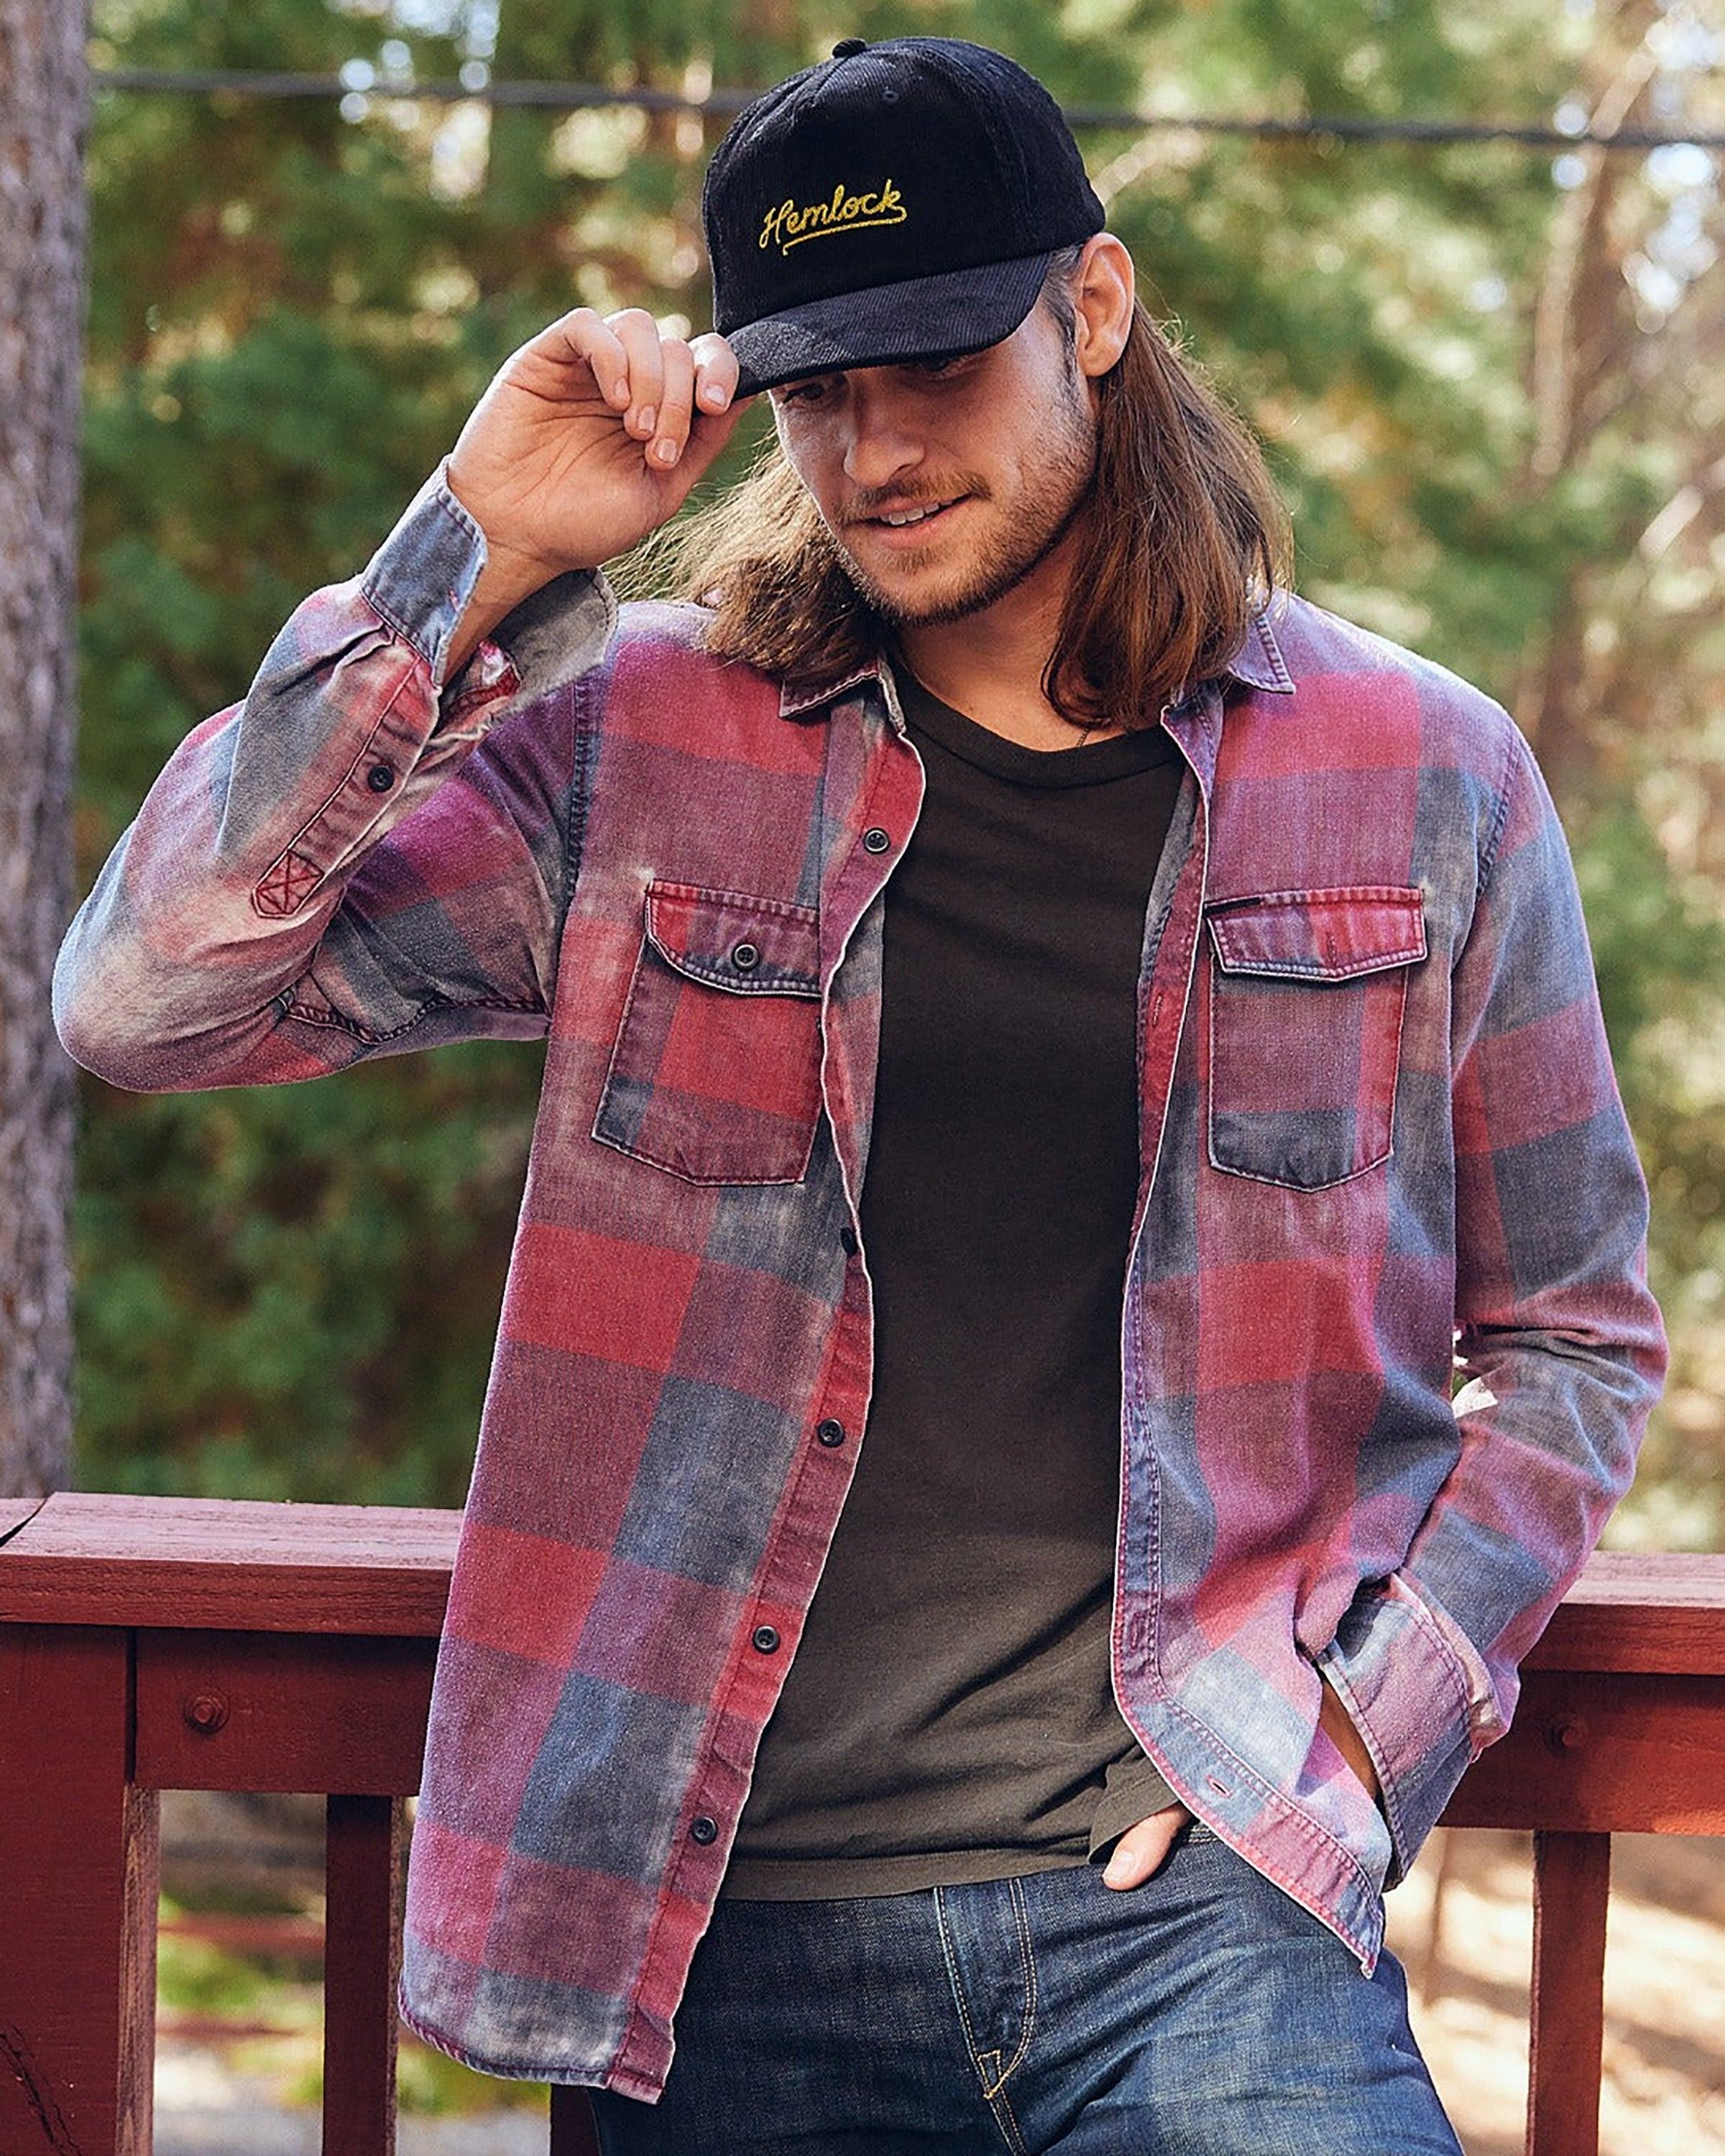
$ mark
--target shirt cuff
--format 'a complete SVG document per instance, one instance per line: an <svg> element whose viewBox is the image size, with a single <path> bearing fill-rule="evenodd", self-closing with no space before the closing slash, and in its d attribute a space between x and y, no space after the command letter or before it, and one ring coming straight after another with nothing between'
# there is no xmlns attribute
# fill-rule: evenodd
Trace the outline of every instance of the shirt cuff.
<svg viewBox="0 0 1725 2156"><path fill-rule="evenodd" d="M617 604L609 583L597 570L569 571L555 578L516 607L480 641L452 682L444 680L448 648L485 562L487 547L479 525L448 485L446 454L430 473L361 575L361 593L382 620L426 662L439 701L439 736L482 733L515 709L536 700L588 669L601 654L616 623Z"/></svg>

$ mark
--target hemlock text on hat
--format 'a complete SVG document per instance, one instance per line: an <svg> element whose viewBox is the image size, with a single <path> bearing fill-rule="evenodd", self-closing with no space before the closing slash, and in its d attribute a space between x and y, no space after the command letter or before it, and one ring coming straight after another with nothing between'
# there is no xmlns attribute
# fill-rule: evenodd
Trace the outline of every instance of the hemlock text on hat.
<svg viewBox="0 0 1725 2156"><path fill-rule="evenodd" d="M714 276L715 323L739 357L742 394L817 372L978 350L1009 336L1032 306L1052 254L1101 230L1105 218L1069 129L1048 90L1004 55L953 38L906 38L872 44L845 39L832 55L767 93L742 113L716 150L705 180L701 212Z"/></svg>

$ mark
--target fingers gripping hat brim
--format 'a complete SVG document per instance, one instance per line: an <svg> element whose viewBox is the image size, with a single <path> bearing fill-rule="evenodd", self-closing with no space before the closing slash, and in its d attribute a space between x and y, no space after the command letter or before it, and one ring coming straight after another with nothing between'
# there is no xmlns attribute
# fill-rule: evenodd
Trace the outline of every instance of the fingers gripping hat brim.
<svg viewBox="0 0 1725 2156"><path fill-rule="evenodd" d="M1009 336L1029 314L1054 254L1045 252L814 300L730 331L727 339L741 365L737 394L748 395L810 375L911 361L944 358L984 348Z"/></svg>

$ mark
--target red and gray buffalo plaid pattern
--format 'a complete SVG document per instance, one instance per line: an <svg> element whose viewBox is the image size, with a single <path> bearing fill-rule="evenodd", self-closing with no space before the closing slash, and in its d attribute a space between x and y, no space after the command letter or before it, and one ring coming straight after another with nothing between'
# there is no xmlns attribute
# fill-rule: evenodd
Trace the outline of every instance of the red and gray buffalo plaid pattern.
<svg viewBox="0 0 1725 2156"><path fill-rule="evenodd" d="M170 759L70 928L55 986L68 1049L117 1086L162 1090L299 1080L468 1034L549 1036L545 1081L439 1665L410 1876L402 2005L427 2039L486 2071L658 2096L673 2055L673 2016L865 1430L871 1376L870 1278L857 1238L878 1040L883 888L916 829L923 778L886 666L816 689L707 659L693 607L615 607L602 578L565 576L514 613L447 685L443 658L484 552L439 465L362 575L312 593L281 629L244 700L200 725ZM1162 715L1189 768L1147 911L1141 978L1142 1172L1121 1315L1123 1383L1113 1681L1126 1720L1191 1809L1373 1968L1384 1907L1470 1761L1508 1724L1525 1656L1625 1491L1666 1352L1644 1274L1645 1191L1613 1075L1568 850L1531 752L1501 707L1440 667L1281 593L1227 669ZM1357 1721L1383 1784L1381 1811L1318 1723L1325 1681Z"/></svg>

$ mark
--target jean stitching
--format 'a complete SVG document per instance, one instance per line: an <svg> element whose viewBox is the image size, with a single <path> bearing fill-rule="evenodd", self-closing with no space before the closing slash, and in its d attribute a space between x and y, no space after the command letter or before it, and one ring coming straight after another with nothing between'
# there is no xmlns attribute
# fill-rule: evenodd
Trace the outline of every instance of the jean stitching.
<svg viewBox="0 0 1725 2156"><path fill-rule="evenodd" d="M967 1999L947 1931L942 1888L936 1887L933 1891L938 1935L967 2042L974 2063L980 2064L975 2033L968 2012Z"/></svg>
<svg viewBox="0 0 1725 2156"><path fill-rule="evenodd" d="M1014 2156L1028 2156L1028 2151L1009 2100L1003 2092L988 2099L997 2123Z"/></svg>
<svg viewBox="0 0 1725 2156"><path fill-rule="evenodd" d="M1020 2040L1017 2050L1004 2071L999 2071L994 2089L988 2092L991 2100L1023 2061L1028 2052L1036 2015L1038 1984L1022 1882L1016 1877L1009 1877L1008 1884L1019 1939L1024 1989L1024 2012Z"/></svg>
<svg viewBox="0 0 1725 2156"><path fill-rule="evenodd" d="M1005 2092L1005 2082L1026 2056L1034 2023L1037 2001L1037 1979L1022 1885L1017 1877L1009 1877L1008 1884L1019 1939L1024 1990L1021 2035L1017 2050L1004 2071L999 2068L1000 2051L988 2054L992 2065L987 2071L984 2091L999 2128L1014 2156L1029 2156L1010 2100Z"/></svg>
<svg viewBox="0 0 1725 2156"><path fill-rule="evenodd" d="M1004 2096L989 2092L990 2070L984 2063L985 2060L999 2061L999 2051L983 2053L979 2049L947 1928L942 1889L937 1886L932 1890L938 1937L953 1994L957 2003L965 2038L995 2122L1014 2156L1029 2156L1010 2106Z"/></svg>

